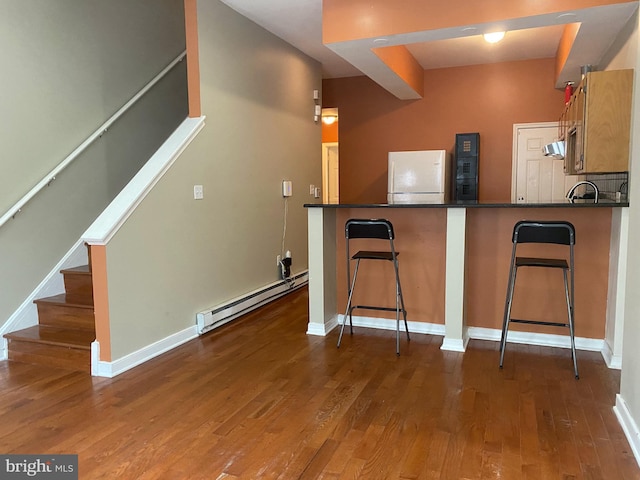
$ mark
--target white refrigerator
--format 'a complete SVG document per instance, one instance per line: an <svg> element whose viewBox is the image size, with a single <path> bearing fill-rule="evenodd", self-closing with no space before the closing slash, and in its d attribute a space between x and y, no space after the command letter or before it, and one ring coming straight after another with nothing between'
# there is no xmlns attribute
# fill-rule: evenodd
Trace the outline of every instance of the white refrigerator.
<svg viewBox="0 0 640 480"><path fill-rule="evenodd" d="M449 201L450 185L450 175L449 154L444 150L425 150L421 151L388 152L388 188L387 203L391 204L410 203L444 203Z"/></svg>

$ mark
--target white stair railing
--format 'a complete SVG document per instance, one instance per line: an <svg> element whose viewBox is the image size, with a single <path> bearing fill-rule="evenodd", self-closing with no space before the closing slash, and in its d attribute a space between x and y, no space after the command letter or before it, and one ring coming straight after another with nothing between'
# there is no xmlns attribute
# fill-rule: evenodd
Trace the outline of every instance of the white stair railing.
<svg viewBox="0 0 640 480"><path fill-rule="evenodd" d="M51 184L62 171L67 167L90 146L93 142L99 138L130 108L169 72L180 62L186 57L186 49L160 72L113 115L105 122L71 153L50 172L12 207L0 218L0 228L19 213L20 213L23 207L43 189Z"/></svg>

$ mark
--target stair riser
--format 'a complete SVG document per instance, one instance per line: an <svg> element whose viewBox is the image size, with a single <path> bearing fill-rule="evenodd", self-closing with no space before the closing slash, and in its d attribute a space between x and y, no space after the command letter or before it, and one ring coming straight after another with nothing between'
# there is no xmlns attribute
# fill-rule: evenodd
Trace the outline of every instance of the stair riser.
<svg viewBox="0 0 640 480"><path fill-rule="evenodd" d="M83 299L85 303L92 303L93 295L91 275L84 274L64 273L64 279L65 289L67 294Z"/></svg>
<svg viewBox="0 0 640 480"><path fill-rule="evenodd" d="M69 328L78 328L88 330L95 330L95 317L93 308L81 308L69 307L62 305L56 305L38 304L38 309L39 325L45 325Z"/></svg>
<svg viewBox="0 0 640 480"><path fill-rule="evenodd" d="M95 338L95 318L93 306L92 278L88 266L79 266L62 270L66 293L35 300L40 324L3 335L8 341L8 359L12 361L91 373L91 343Z"/></svg>
<svg viewBox="0 0 640 480"><path fill-rule="evenodd" d="M9 340L8 356L9 360L38 365L61 368L69 370L91 372L91 353L87 350L82 350L65 347L13 340Z"/></svg>

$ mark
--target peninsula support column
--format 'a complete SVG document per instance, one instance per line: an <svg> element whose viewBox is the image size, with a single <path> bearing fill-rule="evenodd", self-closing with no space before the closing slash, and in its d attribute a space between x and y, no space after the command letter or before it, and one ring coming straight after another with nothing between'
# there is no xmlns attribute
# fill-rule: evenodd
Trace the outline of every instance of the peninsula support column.
<svg viewBox="0 0 640 480"><path fill-rule="evenodd" d="M447 208L446 254L445 305L445 336L440 349L453 351L464 352L468 342L468 338L465 315L465 282L466 240L466 208Z"/></svg>
<svg viewBox="0 0 640 480"><path fill-rule="evenodd" d="M337 326L337 297L336 274L336 210L332 208L322 208L308 208L308 254L309 276L309 320L307 334L324 336L330 331Z"/></svg>
<svg viewBox="0 0 640 480"><path fill-rule="evenodd" d="M604 346L602 352L603 358L609 368L622 369L622 355L625 312L626 284L628 252L629 207L612 208L612 214L608 287Z"/></svg>

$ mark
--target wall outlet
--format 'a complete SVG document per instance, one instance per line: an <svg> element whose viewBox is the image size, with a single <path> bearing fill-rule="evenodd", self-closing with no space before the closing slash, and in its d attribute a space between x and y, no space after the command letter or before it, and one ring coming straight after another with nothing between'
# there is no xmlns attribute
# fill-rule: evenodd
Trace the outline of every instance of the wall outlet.
<svg viewBox="0 0 640 480"><path fill-rule="evenodd" d="M310 195L314 195L315 189L316 187L312 184L310 184L309 189L309 193Z"/></svg>
<svg viewBox="0 0 640 480"><path fill-rule="evenodd" d="M203 186L201 185L194 185L193 190L194 199L198 200L203 199Z"/></svg>
<svg viewBox="0 0 640 480"><path fill-rule="evenodd" d="M281 255L277 255L276 260L276 265L279 267L281 263Z"/></svg>
<svg viewBox="0 0 640 480"><path fill-rule="evenodd" d="M290 278L291 274L291 270L292 260L290 251L287 251L284 258L282 259L281 266L282 266L281 273L282 279Z"/></svg>

